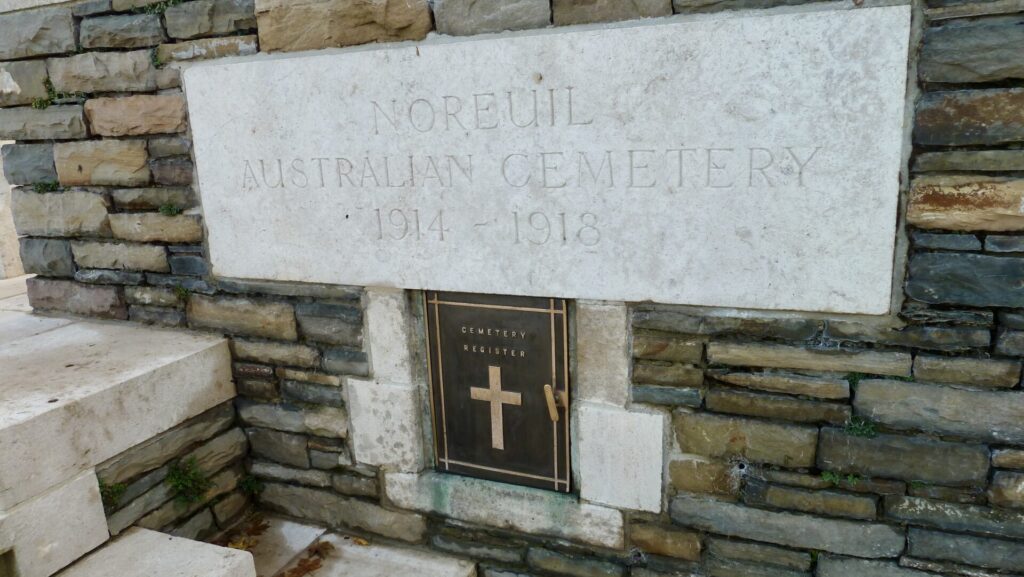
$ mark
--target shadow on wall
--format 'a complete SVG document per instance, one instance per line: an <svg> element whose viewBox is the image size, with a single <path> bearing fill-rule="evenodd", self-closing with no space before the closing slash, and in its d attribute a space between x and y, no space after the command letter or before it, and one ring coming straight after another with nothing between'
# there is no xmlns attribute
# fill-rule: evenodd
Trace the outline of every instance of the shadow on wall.
<svg viewBox="0 0 1024 577"><path fill-rule="evenodd" d="M11 208L11 188L4 175L2 168L2 162L0 162L0 279L10 278L22 275L23 269L19 254L18 240L14 227ZM0 141L0 145L9 143Z"/></svg>

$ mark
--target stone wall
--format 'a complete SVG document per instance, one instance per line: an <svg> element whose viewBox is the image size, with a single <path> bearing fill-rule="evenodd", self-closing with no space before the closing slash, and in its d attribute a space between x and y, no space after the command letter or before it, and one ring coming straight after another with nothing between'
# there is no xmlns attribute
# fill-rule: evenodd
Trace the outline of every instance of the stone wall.
<svg viewBox="0 0 1024 577"><path fill-rule="evenodd" d="M18 241L14 226L11 210L11 187L0 169L0 279L10 278L23 274L18 247ZM0 147L8 143L0 141Z"/></svg>
<svg viewBox="0 0 1024 577"><path fill-rule="evenodd" d="M395 413L416 416L416 394L398 385L371 389L358 376L407 384L416 380L416 295L385 295L355 287L223 281L212 277L206 256L178 66L198 59L423 38L429 31L458 35L794 3L784 1L442 0L257 0L90 0L67 5L0 15L0 54L0 86L18 85L0 95L0 137L19 141L3 151L26 270L41 275L30 284L30 300L39 309L220 332L231 336L240 418L249 446L248 474L221 457L246 443L229 423L180 429L100 470L100 478L123 494L111 508L111 529L134 522L205 537L247 505L241 479L266 508L358 532L418 543L480 559L487 577L526 575L668 575L697 570L717 576L990 575L1024 568L1024 393L1020 389L1024 336L1024 183L1015 177L1024 171L1024 66L1019 56L1024 45L1020 2L936 0L920 7L922 37L905 231L910 240L901 310L882 320L701 311L683 307L635 305L610 338L578 343L580 395L649 412L672 423L665 456L636 452L620 469L665 469L659 497L628 500L636 488L622 484L601 492L584 483L582 500L419 471L416 457L396 465L352 444L349 428L375 422L364 406L406 407ZM222 440L226 445L195 461L218 484L199 502L175 512L161 475ZM633 346L629 398L590 388L595 365L609 378L620 373L599 363L629 336ZM372 328L389 321L414 342L388 342ZM609 440L604 449L629 452Z"/></svg>

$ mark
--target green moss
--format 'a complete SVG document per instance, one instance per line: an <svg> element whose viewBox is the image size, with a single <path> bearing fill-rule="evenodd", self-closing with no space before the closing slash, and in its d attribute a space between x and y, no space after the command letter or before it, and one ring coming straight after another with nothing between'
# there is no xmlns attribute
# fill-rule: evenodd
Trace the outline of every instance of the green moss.
<svg viewBox="0 0 1024 577"><path fill-rule="evenodd" d="M69 92L60 92L56 91L51 81L48 78L44 80L44 86L48 95L44 98L40 97L34 99L31 105L33 109L45 109L58 100L75 98L80 99L85 99L85 93L79 92L67 93Z"/></svg>
<svg viewBox="0 0 1024 577"><path fill-rule="evenodd" d="M59 183L51 181L36 183L33 186L33 190L38 193L53 192L59 190Z"/></svg>
<svg viewBox="0 0 1024 577"><path fill-rule="evenodd" d="M143 6L132 9L133 13L162 14L170 7L183 3L186 0L166 0L145 6Z"/></svg>
<svg viewBox="0 0 1024 577"><path fill-rule="evenodd" d="M264 485L259 479L251 475L248 475L239 482L239 487L241 491L251 496L256 496L264 490Z"/></svg>
<svg viewBox="0 0 1024 577"><path fill-rule="evenodd" d="M867 438L874 438L878 434L875 428L875 424L861 417L853 416L843 429L848 435Z"/></svg>
<svg viewBox="0 0 1024 577"><path fill-rule="evenodd" d="M175 216L181 214L183 211L183 209L175 205L170 203L162 204L158 209L160 213L165 216Z"/></svg>
<svg viewBox="0 0 1024 577"><path fill-rule="evenodd" d="M100 480L99 487L102 501L105 511L109 513L115 510L118 506L122 497L127 489L127 485L123 483L117 483L109 485Z"/></svg>
<svg viewBox="0 0 1024 577"><path fill-rule="evenodd" d="M171 487L176 502L186 506L200 502L208 490L213 487L213 482L200 470L196 458L192 458L178 462L171 466L165 482Z"/></svg>
<svg viewBox="0 0 1024 577"><path fill-rule="evenodd" d="M173 291L175 295L179 300L183 302L187 302L189 298L191 293L188 289L180 285L173 287Z"/></svg>

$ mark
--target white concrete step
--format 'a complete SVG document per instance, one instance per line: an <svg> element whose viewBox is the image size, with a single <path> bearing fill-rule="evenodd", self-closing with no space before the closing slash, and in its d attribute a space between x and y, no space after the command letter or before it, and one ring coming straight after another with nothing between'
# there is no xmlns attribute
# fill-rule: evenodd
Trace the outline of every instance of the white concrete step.
<svg viewBox="0 0 1024 577"><path fill-rule="evenodd" d="M320 568L308 573L308 577L471 577L477 576L476 564L471 561L420 549L371 543L348 536L329 533L320 539L319 543L328 543L329 547L319 546L320 555L316 557L321 564ZM292 568L305 557L301 557L292 562Z"/></svg>
<svg viewBox="0 0 1024 577"><path fill-rule="evenodd" d="M326 532L326 528L276 517L261 517L241 525L240 533L230 538L237 542L243 542L251 547L250 551L253 555L258 577L275 577L299 557L319 538ZM256 530L250 530L251 525L257 525Z"/></svg>
<svg viewBox="0 0 1024 577"><path fill-rule="evenodd" d="M132 528L119 537L60 573L57 577L257 577L252 555L247 552L189 540L139 528Z"/></svg>
<svg viewBox="0 0 1024 577"><path fill-rule="evenodd" d="M10 279L0 280L0 311L9 311L30 312L31 308L27 299L26 280L35 275L27 275Z"/></svg>

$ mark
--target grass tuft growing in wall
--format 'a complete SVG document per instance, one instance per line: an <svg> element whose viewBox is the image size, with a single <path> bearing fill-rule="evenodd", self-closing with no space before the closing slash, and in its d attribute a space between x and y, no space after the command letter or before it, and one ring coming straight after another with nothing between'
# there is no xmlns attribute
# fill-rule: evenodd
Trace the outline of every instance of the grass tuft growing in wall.
<svg viewBox="0 0 1024 577"><path fill-rule="evenodd" d="M200 502L207 491L213 487L213 483L200 469L196 459L193 457L184 461L180 461L171 467L165 482L170 486L175 497L175 501L181 505L186 506Z"/></svg>

